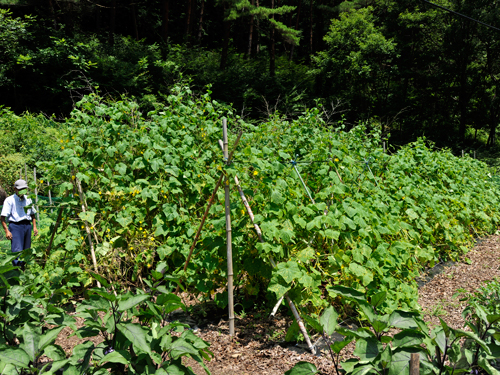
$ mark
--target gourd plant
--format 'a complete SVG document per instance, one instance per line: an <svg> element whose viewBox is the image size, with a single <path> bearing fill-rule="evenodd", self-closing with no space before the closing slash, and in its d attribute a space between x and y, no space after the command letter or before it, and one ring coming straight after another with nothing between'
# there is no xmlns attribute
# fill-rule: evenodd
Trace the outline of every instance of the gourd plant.
<svg viewBox="0 0 500 375"><path fill-rule="evenodd" d="M336 296L328 294L328 285L345 285L371 296L377 291L387 292L385 309L410 308L416 303L416 277L423 266L460 256L472 245L474 236L494 231L500 221L500 200L485 164L467 157L455 158L449 150L435 151L422 139L391 154L383 153L381 133L365 125L333 129L321 119L321 111L315 107L290 122L277 115L258 126L250 126L236 116L230 107L213 101L209 94L194 96L188 87L180 86L172 89L165 106L145 114L140 113L137 103L130 100L107 102L95 95L83 97L67 121L67 132L60 141L60 150L54 161L39 165L53 185L57 184L59 197L68 195L63 215L44 268L50 281L88 288L95 280L88 271L92 267L89 239L94 243L99 273L116 282L146 288L146 281L160 280L164 272L182 278L184 284L223 307L226 303L225 227L223 192L219 191L209 213L192 259L184 273L183 268L207 204L221 172L232 178L237 175L262 232L264 243L259 243L235 188L231 192L231 213L235 286L252 302L257 295L277 299L287 293L299 309L316 315L331 303ZM244 131L232 164L225 167L218 141L221 136L221 121L224 116L229 120L229 144L235 139L234 132ZM298 170L315 202L311 201L300 181ZM83 203L79 198L77 181L81 182ZM269 257L276 261L277 267L271 267Z"/></svg>
<svg viewBox="0 0 500 375"><path fill-rule="evenodd" d="M337 374L377 374L382 375L409 374L409 366L412 353L418 353L420 360L420 373L431 375L470 373L500 374L499 370L491 363L500 358L500 328L497 324L500 320L500 315L487 313L482 306L471 304L464 311L464 316L468 318L466 324L470 331L449 327L444 320L440 319L440 325L432 329L422 320L421 314L417 311L394 310L390 313L382 314L377 311L386 298L386 292L378 292L368 302L363 294L350 288L337 286L331 288L334 293L347 299L357 306L366 325L356 329L347 328L338 324L338 314L332 306L327 308L318 321L309 323L321 333L328 344L328 353L331 357ZM285 375L311 375L319 372L312 363L300 362ZM354 353L359 359L351 358L339 364L339 352L354 339L356 344ZM344 340L333 342L330 336L335 332L344 336Z"/></svg>

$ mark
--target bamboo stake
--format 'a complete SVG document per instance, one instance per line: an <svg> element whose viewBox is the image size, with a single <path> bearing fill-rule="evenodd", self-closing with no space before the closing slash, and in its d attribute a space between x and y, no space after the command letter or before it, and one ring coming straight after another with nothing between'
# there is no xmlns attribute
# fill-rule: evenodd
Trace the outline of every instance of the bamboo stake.
<svg viewBox="0 0 500 375"><path fill-rule="evenodd" d="M38 203L38 190L36 186L37 182L36 173L36 168L35 166L33 172L34 176L35 192L35 207L36 211L37 221L39 221Z"/></svg>
<svg viewBox="0 0 500 375"><path fill-rule="evenodd" d="M26 162L24 168L25 166L25 181L28 182L27 166Z"/></svg>
<svg viewBox="0 0 500 375"><path fill-rule="evenodd" d="M216 185L207 205L206 209L201 222L190 249L190 251L186 260L183 271L186 271L191 258L192 254L197 242L206 219L208 215L209 210L211 207L215 198L217 192L222 182L224 175L222 172L221 175ZM234 153L237 147L243 132L240 132L236 140L232 150L229 156L228 160L231 161ZM179 284L176 289L175 294L179 293L180 286L179 288Z"/></svg>
<svg viewBox="0 0 500 375"><path fill-rule="evenodd" d="M410 365L410 375L419 375L420 371L419 372L420 362L420 358L418 353L413 353L411 354Z"/></svg>
<svg viewBox="0 0 500 375"><path fill-rule="evenodd" d="M61 222L63 208L62 205L59 209L58 215L56 221L54 228L52 232L48 247L47 246L46 254L48 254L50 252L53 242L54 237ZM69 191L67 191L65 195L65 198L67 198L69 194Z"/></svg>
<svg viewBox="0 0 500 375"><path fill-rule="evenodd" d="M85 220L84 219L85 229L87 234L87 238L90 246L92 260L94 267L96 273L98 273L98 270L94 247L92 240L92 235L89 227L89 223ZM86 213L86 207L84 199L83 192L79 179L75 177L75 180L77 187L80 199L81 204L82 212ZM100 289L101 285L99 281L98 282L97 280L97 285Z"/></svg>
<svg viewBox="0 0 500 375"><path fill-rule="evenodd" d="M235 334L234 321L234 307L233 284L233 272L232 249L232 233L230 211L230 198L229 179L226 174L224 188L225 186L225 207L226 229L227 251L227 271L228 299L229 321L229 334L232 338ZM226 165L229 165L228 146L227 123L226 117L222 120L223 128L223 155Z"/></svg>
<svg viewBox="0 0 500 375"><path fill-rule="evenodd" d="M53 211L53 206L52 208L53 203L51 195L50 184L50 183L48 180L47 183L49 189L48 191L49 201L51 208L51 214Z"/></svg>
<svg viewBox="0 0 500 375"><path fill-rule="evenodd" d="M293 302L289 297L286 292L284 295L296 320L310 350L312 354L316 354L316 351L310 340L310 339L304 324ZM253 224L259 240L259 242L264 243L261 230L258 224L255 223L253 213L244 193L238 179L235 175L234 180L239 192L241 198L249 216ZM272 256L269 259L271 264L275 269L276 264Z"/></svg>
<svg viewBox="0 0 500 375"><path fill-rule="evenodd" d="M276 314L284 298L284 296L282 296L277 302L272 311L270 315L270 317L274 317Z"/></svg>
<svg viewBox="0 0 500 375"><path fill-rule="evenodd" d="M293 166L301 182L309 197L313 204L315 204L315 202L307 187L300 174L295 163L293 163Z"/></svg>

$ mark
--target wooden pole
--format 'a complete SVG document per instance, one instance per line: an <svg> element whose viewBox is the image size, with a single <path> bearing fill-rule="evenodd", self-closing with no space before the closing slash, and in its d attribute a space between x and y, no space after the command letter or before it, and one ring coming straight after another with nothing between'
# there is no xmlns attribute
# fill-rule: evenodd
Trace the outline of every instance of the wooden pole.
<svg viewBox="0 0 500 375"><path fill-rule="evenodd" d="M90 229L89 224L85 219L84 221L85 229L87 234L87 238L90 246L92 260L94 267L96 273L99 273L98 270L96 258ZM79 180L75 175L75 180L77 187L79 195L82 211L82 212L86 212L86 209L84 200L83 191ZM101 285L99 281L98 282L97 280L97 285L100 289Z"/></svg>
<svg viewBox="0 0 500 375"><path fill-rule="evenodd" d="M419 375L420 357L418 353L413 353L411 354L410 365L410 375Z"/></svg>
<svg viewBox="0 0 500 375"><path fill-rule="evenodd" d="M225 188L225 207L226 229L227 251L227 257L228 299L229 321L229 334L232 338L235 334L234 323L234 309L233 286L233 273L232 250L232 234L230 212L230 198L229 179L226 174L224 186ZM223 144L224 148L223 153L225 163L229 166L228 146L227 123L225 117L222 121L223 125Z"/></svg>
<svg viewBox="0 0 500 375"><path fill-rule="evenodd" d="M210 199L209 200L208 204L201 222L199 226L189 253L184 266L184 272L186 271L191 258L192 254L197 242L204 224L210 208L213 203L214 199L222 181L224 174L221 175L218 181ZM235 142L233 149L229 155L228 161L231 161L234 153L242 136L242 132L240 132ZM175 294L179 293L180 286L179 288L179 284L176 289Z"/></svg>
<svg viewBox="0 0 500 375"><path fill-rule="evenodd" d="M386 143L387 142L383 141L383 152L386 153Z"/></svg>
<svg viewBox="0 0 500 375"><path fill-rule="evenodd" d="M464 157L464 150L462 150L462 157Z"/></svg>
<svg viewBox="0 0 500 375"><path fill-rule="evenodd" d="M311 342L304 324L293 302L289 297L286 292L284 295L295 318L310 350L312 354L316 354L316 351L314 347ZM264 243L261 230L258 224L254 223L254 217L253 213L239 182L239 181L236 175L234 179L243 203L252 222L259 239L259 242ZM269 259L272 266L275 268L276 264L272 256Z"/></svg>
<svg viewBox="0 0 500 375"><path fill-rule="evenodd" d="M36 167L34 167L33 172L34 177L35 191L35 205L37 221L39 221L38 201L38 191L36 186L37 182L36 175Z"/></svg>
<svg viewBox="0 0 500 375"><path fill-rule="evenodd" d="M26 162L24 168L25 166L25 180L27 184L28 181L27 166L27 165Z"/></svg>

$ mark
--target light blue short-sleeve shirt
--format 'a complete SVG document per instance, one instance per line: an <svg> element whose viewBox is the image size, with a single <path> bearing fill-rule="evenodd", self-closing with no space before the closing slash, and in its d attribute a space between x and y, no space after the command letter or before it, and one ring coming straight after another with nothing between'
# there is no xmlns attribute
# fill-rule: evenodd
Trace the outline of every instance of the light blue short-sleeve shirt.
<svg viewBox="0 0 500 375"><path fill-rule="evenodd" d="M31 215L35 215L36 211L34 207L29 208L25 209L26 206L30 206L32 204L32 200L24 196L23 195L24 199L20 199L15 193L14 195L7 197L4 202L2 210L0 215L6 217L9 222L18 222L24 220L32 220Z"/></svg>

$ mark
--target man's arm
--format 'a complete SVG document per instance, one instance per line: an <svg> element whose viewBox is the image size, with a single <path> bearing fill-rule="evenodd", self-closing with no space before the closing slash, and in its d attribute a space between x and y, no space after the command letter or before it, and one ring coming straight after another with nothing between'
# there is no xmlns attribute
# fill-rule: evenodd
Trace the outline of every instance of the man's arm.
<svg viewBox="0 0 500 375"><path fill-rule="evenodd" d="M8 228L5 220L5 216L1 216L0 220L6 234L7 239L12 240L12 235Z"/></svg>
<svg viewBox="0 0 500 375"><path fill-rule="evenodd" d="M38 231L36 225L36 217L35 215L31 215L32 219L33 232L36 237L38 235Z"/></svg>

